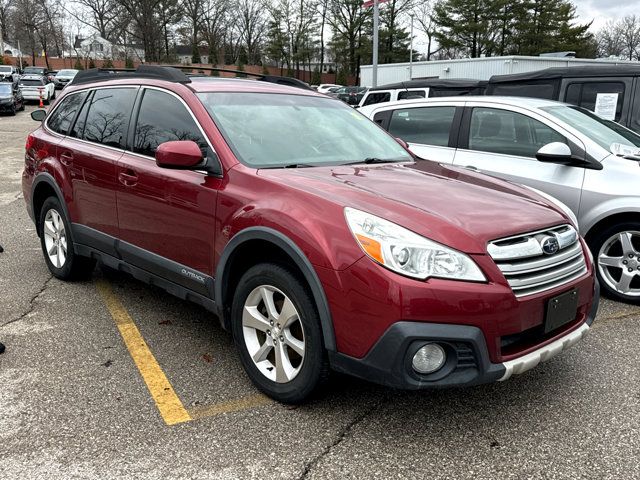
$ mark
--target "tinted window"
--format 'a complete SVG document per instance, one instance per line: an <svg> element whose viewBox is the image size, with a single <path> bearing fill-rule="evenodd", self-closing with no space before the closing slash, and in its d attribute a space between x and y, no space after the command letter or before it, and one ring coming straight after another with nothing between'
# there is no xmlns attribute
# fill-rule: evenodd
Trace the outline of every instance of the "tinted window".
<svg viewBox="0 0 640 480"><path fill-rule="evenodd" d="M131 109L134 103L137 90L132 88L113 88L94 91L90 104L82 139L118 148L125 148L127 132Z"/></svg>
<svg viewBox="0 0 640 480"><path fill-rule="evenodd" d="M487 108L473 108L470 128L469 149L474 150L526 157L535 157L536 152L543 146L552 142L559 142L566 143L566 139L561 135L549 127L538 121L522 114L503 110Z"/></svg>
<svg viewBox="0 0 640 480"><path fill-rule="evenodd" d="M372 93L368 95L363 105L364 106L369 105L386 102L390 101L390 92L379 92L377 93Z"/></svg>
<svg viewBox="0 0 640 480"><path fill-rule="evenodd" d="M153 157L158 146L166 141L187 140L195 141L200 147L204 156L210 156L209 147L201 132L190 114L181 101L172 95L156 90L149 89L145 91L138 116L135 133L134 152Z"/></svg>
<svg viewBox="0 0 640 480"><path fill-rule="evenodd" d="M408 91L404 90L398 93L398 100L408 99L419 98L425 98L426 96L425 91Z"/></svg>
<svg viewBox="0 0 640 480"><path fill-rule="evenodd" d="M20 84L24 86L40 86L44 85L44 81L40 80L31 80L25 79L20 81Z"/></svg>
<svg viewBox="0 0 640 480"><path fill-rule="evenodd" d="M60 105L56 109L53 115L47 122L48 127L52 130L63 135L66 135L73 120L76 114L81 107L86 96L86 92L83 92L71 95L63 99Z"/></svg>
<svg viewBox="0 0 640 480"><path fill-rule="evenodd" d="M394 111L390 120L389 131L393 136L398 137L409 143L415 143L439 146L448 146L449 140L449 136L455 112L455 107L422 107L420 108L404 109Z"/></svg>
<svg viewBox="0 0 640 480"><path fill-rule="evenodd" d="M620 82L591 82L587 83L573 83L568 86L565 101L572 104L577 105L595 112L596 99L598 94L618 94L615 118L616 122L620 119L624 97L625 85Z"/></svg>
<svg viewBox="0 0 640 480"><path fill-rule="evenodd" d="M77 138L82 138L84 131L85 124L88 110L90 103L90 99L87 99L82 107L74 125L68 135ZM90 97L94 94L92 92L87 95Z"/></svg>

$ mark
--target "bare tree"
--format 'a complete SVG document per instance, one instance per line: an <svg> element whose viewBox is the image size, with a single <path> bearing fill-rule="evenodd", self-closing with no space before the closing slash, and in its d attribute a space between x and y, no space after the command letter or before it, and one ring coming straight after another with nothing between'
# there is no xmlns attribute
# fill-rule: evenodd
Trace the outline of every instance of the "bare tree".
<svg viewBox="0 0 640 480"><path fill-rule="evenodd" d="M417 3L412 10L417 29L426 35L427 39L427 47L426 60L430 61L432 56L440 50L440 46L436 47L434 44L437 27L433 17L433 0L426 0Z"/></svg>
<svg viewBox="0 0 640 480"><path fill-rule="evenodd" d="M339 45L344 47L343 55L345 54L344 62L348 67L349 74L356 74L359 66L358 60L360 43L361 32L364 26L370 17L370 12L362 8L362 0L332 0L330 15L328 21L333 30L334 37L332 41L337 60L338 51L335 47Z"/></svg>
<svg viewBox="0 0 640 480"><path fill-rule="evenodd" d="M228 15L230 7L229 0L205 0L203 15L201 21L203 36L208 46L209 59L212 64L218 64L221 56L221 50L223 50L225 36L228 29L227 26Z"/></svg>
<svg viewBox="0 0 640 480"><path fill-rule="evenodd" d="M624 54L624 47L622 39L620 35L619 23L610 19L596 34L596 40L598 44L598 54L603 57L608 57L612 56L619 57Z"/></svg>
<svg viewBox="0 0 640 480"><path fill-rule="evenodd" d="M261 42L267 26L267 22L264 5L261 0L237 0L235 7L235 20L238 36L238 41L241 46L245 48L248 63L258 64L261 60L261 56L260 52Z"/></svg>
<svg viewBox="0 0 640 480"><path fill-rule="evenodd" d="M162 27L158 21L158 11L161 10L162 0L117 0L118 3L125 11L130 20L130 24L126 28L126 34L130 37L137 38L142 44L145 54L145 60L153 62L159 60L159 46Z"/></svg>
<svg viewBox="0 0 640 480"><path fill-rule="evenodd" d="M637 17L635 14L626 16L619 21L619 34L624 47L624 53L629 60L640 59L640 17Z"/></svg>
<svg viewBox="0 0 640 480"><path fill-rule="evenodd" d="M122 25L121 19L122 15L122 9L116 0L73 0L77 7L73 9L68 8L67 11L75 18L83 24L90 27L98 32L101 37L111 41L116 40L120 34ZM82 15L83 11L88 13L89 17Z"/></svg>

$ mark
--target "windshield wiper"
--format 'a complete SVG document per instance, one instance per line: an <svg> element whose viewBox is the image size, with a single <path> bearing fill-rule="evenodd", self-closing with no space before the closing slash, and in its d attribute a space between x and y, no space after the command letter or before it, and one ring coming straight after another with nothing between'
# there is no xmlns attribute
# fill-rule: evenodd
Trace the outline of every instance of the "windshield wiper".
<svg viewBox="0 0 640 480"><path fill-rule="evenodd" d="M299 163L293 163L291 164L284 165L283 167L280 168L300 168L309 167L313 166L311 164ZM279 167L274 167L277 168Z"/></svg>
<svg viewBox="0 0 640 480"><path fill-rule="evenodd" d="M409 161L404 159L398 158L393 158L385 159L374 157L368 157L364 159L340 164L342 165L365 164L374 164L391 163L395 163Z"/></svg>

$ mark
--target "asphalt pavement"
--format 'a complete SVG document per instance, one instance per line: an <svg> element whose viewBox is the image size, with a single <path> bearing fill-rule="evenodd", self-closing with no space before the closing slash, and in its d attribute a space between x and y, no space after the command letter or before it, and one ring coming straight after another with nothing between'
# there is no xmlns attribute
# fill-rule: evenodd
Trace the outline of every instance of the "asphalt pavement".
<svg viewBox="0 0 640 480"><path fill-rule="evenodd" d="M318 398L303 406L289 408L261 396L243 373L230 336L207 311L118 273L97 268L91 281L65 283L51 277L45 264L19 188L26 134L37 127L26 112L0 117L0 243L5 251L0 254L0 339L8 348L0 357L0 478L24 479L119 478L257 478L307 479L341 478L376 479L413 478L440 479L640 479L640 354L637 345L640 335L640 308L604 300L591 333L577 346L529 372L503 383L475 387L412 393L397 391L336 375Z"/></svg>

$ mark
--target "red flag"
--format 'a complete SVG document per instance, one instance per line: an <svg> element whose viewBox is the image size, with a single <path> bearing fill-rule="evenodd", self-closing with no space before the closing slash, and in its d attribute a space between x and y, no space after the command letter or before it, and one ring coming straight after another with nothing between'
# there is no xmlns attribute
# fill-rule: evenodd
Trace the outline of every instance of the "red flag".
<svg viewBox="0 0 640 480"><path fill-rule="evenodd" d="M362 5L363 8L367 8L375 6L374 5L374 1L372 0L366 0ZM390 0L378 0L378 4L384 3Z"/></svg>

